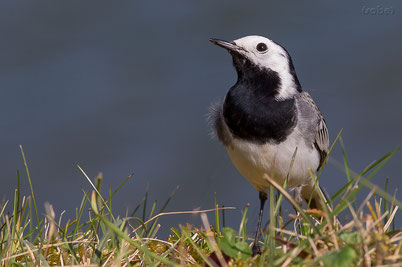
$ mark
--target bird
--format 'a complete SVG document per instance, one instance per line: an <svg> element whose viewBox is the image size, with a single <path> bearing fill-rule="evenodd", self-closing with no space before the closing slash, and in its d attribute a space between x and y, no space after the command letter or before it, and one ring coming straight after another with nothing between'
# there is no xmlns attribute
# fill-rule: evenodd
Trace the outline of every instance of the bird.
<svg viewBox="0 0 402 267"><path fill-rule="evenodd" d="M287 184L288 188L294 191L294 197L297 204L301 205L303 200L310 204L309 208L322 209L322 205L328 202L326 195L317 182L313 180L310 171L317 172L321 169L329 151L329 133L324 117L309 93L303 90L296 73L291 56L283 46L263 36L251 35L231 41L226 41L219 39L208 39L214 44L227 50L232 57L234 67L237 73L237 81L226 94L223 101L213 104L210 109L209 117L215 134L225 147L232 162L242 176L244 176L259 193L260 207L255 238L252 248L253 255L262 253L257 241L260 237L264 205L267 199L267 189L270 185L269 179L283 185L289 172ZM293 156L295 155L291 171L289 171Z"/></svg>

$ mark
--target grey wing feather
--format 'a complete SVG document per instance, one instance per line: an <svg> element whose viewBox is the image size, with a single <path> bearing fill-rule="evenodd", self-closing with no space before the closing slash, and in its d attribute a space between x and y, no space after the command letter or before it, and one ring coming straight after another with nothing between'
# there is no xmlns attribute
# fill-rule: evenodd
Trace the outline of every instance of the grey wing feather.
<svg viewBox="0 0 402 267"><path fill-rule="evenodd" d="M325 158L326 158L329 151L329 138L328 129L326 125L326 123L321 113L320 112L320 116L319 123L314 145L315 145L320 154L320 163L317 169L318 170L320 169L324 162Z"/></svg>
<svg viewBox="0 0 402 267"><path fill-rule="evenodd" d="M327 126L324 118L321 112L318 108L314 101L311 97L307 92L302 92L301 95L302 100L310 106L310 108L314 110L317 115L317 119L315 135L314 140L314 145L318 151L320 155L320 162L318 167L317 170L319 170L322 166L327 155L329 151L329 135Z"/></svg>

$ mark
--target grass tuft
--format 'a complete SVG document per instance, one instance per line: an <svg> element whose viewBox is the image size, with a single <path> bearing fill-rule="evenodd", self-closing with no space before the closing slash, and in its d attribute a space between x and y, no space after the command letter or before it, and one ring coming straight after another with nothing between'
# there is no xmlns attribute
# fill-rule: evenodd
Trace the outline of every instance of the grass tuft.
<svg viewBox="0 0 402 267"><path fill-rule="evenodd" d="M131 215L122 218L113 213L112 199L133 175L129 175L114 191L109 188L107 197L101 194L103 179L101 174L92 179L77 165L93 189L89 191L82 189L83 195L80 206L75 210L75 218L70 218L62 225L61 215L57 218L52 205L45 202L46 213L41 217L38 212L37 205L26 158L21 145L21 151L31 192L30 196L20 196L20 173L17 171L17 187L12 201L5 201L0 204L0 266L61 266L72 265L95 266L165 266L188 265L221 266L373 266L402 266L402 231L395 228L395 217L402 204L396 198L394 193L388 193L389 178L387 178L384 191L370 181L396 152L398 148L369 165L359 174L350 169L342 139L339 138L343 153L343 166L346 175L345 184L331 198L333 209L316 210L304 209L297 204L286 189L287 179L283 186L271 181L269 204L270 217L267 231L262 233L262 255L251 256L252 231L247 230L247 215L248 205L244 208L239 226L236 230L226 226L225 214L235 208L220 206L215 193L214 198L214 208L207 210L165 212L168 204L177 189L173 191L159 210L156 202L148 204L148 189L142 200ZM158 239L158 230L162 227L157 220L162 216L173 216L177 214L201 214L202 226L194 226L184 223L178 227L170 227L171 233L166 240ZM282 213L281 205L284 198L295 205L298 215ZM368 187L367 196L362 203L357 203L356 194ZM341 214L349 214L349 220L338 221ZM210 224L208 216L213 216L214 225ZM290 174L296 151L295 151L289 171ZM135 215L137 211L142 211L139 218ZM314 181L319 179L312 173Z"/></svg>

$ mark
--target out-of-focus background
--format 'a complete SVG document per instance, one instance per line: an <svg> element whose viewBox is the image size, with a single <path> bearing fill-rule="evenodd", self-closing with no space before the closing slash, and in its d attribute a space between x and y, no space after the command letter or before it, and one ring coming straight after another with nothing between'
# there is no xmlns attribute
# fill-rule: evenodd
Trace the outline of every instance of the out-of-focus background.
<svg viewBox="0 0 402 267"><path fill-rule="evenodd" d="M351 169L358 171L399 145L402 137L402 2L396 0L279 2L257 1L90 1L21 1L2 0L0 6L0 200L12 199L17 182L16 170L22 171L23 194L30 194L18 145L22 144L26 153L36 195L40 208L46 200L54 205L57 215L66 210L65 218L72 217L81 200L82 187L89 190L90 186L74 164L78 162L91 178L103 171L105 191L109 185L113 190L133 171L134 176L114 199L114 211L123 216L131 212L143 197L149 185L149 203L157 199L159 208L175 187L180 187L166 210L171 211L191 210L197 208L213 208L214 191L221 205L238 207L235 211L227 211L227 225L238 226L242 209L250 202L249 229L254 229L259 205L258 194L232 165L223 147L210 137L206 116L210 103L223 98L225 93L237 80L229 54L208 42L210 37L230 40L253 34L266 36L285 46L292 56L302 86L313 96L326 118L332 140L343 127L343 137ZM393 191L402 186L402 157L399 151L373 181L384 188L385 178L390 178L389 187ZM323 172L321 183L329 194L335 193L346 182L346 175L331 162ZM188 222L198 224L199 216L178 215L161 218L161 233L167 233L169 227ZM332 155L332 161L342 162L342 152L338 144Z"/></svg>

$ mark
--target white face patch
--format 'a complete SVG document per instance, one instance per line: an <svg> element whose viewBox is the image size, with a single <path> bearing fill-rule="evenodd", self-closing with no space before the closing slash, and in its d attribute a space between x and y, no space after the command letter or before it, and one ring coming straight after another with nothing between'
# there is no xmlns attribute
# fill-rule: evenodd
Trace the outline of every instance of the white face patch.
<svg viewBox="0 0 402 267"><path fill-rule="evenodd" d="M290 71L289 64L289 59L286 51L274 42L267 38L260 36L248 36L233 41L237 44L236 45L244 49L244 51L238 51L244 55L252 62L256 65L262 68L268 68L278 73L281 80L281 85L276 99L280 100L292 97L297 91L297 86Z"/></svg>

